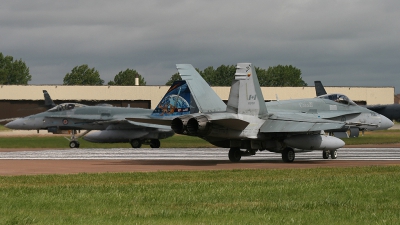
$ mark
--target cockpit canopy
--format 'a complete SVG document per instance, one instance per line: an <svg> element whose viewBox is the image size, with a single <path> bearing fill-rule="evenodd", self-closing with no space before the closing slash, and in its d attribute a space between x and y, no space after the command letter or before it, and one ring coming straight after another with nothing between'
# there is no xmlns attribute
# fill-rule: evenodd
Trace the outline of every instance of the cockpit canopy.
<svg viewBox="0 0 400 225"><path fill-rule="evenodd" d="M76 108L82 107L86 107L86 105L77 103L62 103L64 104L60 104L48 110L49 112L53 112L69 110Z"/></svg>
<svg viewBox="0 0 400 225"><path fill-rule="evenodd" d="M343 104L348 105L357 105L354 102L345 95L341 94L326 94L324 95L318 96L317 98L327 99L333 101Z"/></svg>

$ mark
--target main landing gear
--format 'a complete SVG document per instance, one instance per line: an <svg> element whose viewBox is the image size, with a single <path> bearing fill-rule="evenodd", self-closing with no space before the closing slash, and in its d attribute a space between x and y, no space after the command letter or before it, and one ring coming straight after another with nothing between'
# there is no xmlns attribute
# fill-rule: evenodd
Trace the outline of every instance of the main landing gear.
<svg viewBox="0 0 400 225"><path fill-rule="evenodd" d="M154 139L150 140L150 147L153 148L159 148L160 146L160 141L157 139Z"/></svg>
<svg viewBox="0 0 400 225"><path fill-rule="evenodd" d="M247 156L254 155L255 153L255 151L241 151L240 148L230 148L230 150L228 156L230 161L233 162L238 162L240 161L242 156ZM293 149L288 147L282 151L282 160L285 162L293 162L295 158L295 153Z"/></svg>
<svg viewBox="0 0 400 225"><path fill-rule="evenodd" d="M140 148L142 144L142 141L139 139L132 139L130 142L130 143L133 149L134 148Z"/></svg>
<svg viewBox="0 0 400 225"><path fill-rule="evenodd" d="M323 151L322 153L323 159L328 159L330 155L331 157L331 159L336 159L337 157L337 150L330 150L326 151Z"/></svg>
<svg viewBox="0 0 400 225"><path fill-rule="evenodd" d="M148 144L149 144L151 148L159 148L160 146L160 141L157 139L153 139L144 141L140 139L133 139L129 141L131 142L130 143L133 149L134 148L139 148L141 147L143 143Z"/></svg>
<svg viewBox="0 0 400 225"><path fill-rule="evenodd" d="M295 158L295 153L293 149L289 147L287 147L283 149L282 154L282 160L285 162L293 162Z"/></svg>
<svg viewBox="0 0 400 225"><path fill-rule="evenodd" d="M230 148L228 156L230 161L233 162L238 162L240 161L242 156L247 156L254 155L256 151L249 151L251 150L245 151L241 151L240 148ZM281 154L282 154L282 160L289 163L294 161L295 159L295 152L293 148L287 147L285 148L284 148ZM326 151L322 151L322 155L324 159L328 159L330 156L333 160L337 158L337 150L328 150Z"/></svg>
<svg viewBox="0 0 400 225"><path fill-rule="evenodd" d="M256 150L253 150L241 151L240 148L230 148L230 150L228 154L229 160L232 162L239 162L242 156L248 156L255 155Z"/></svg>
<svg viewBox="0 0 400 225"><path fill-rule="evenodd" d="M230 148L228 155L230 161L233 162L239 162L241 158L242 154L242 151L238 148Z"/></svg>

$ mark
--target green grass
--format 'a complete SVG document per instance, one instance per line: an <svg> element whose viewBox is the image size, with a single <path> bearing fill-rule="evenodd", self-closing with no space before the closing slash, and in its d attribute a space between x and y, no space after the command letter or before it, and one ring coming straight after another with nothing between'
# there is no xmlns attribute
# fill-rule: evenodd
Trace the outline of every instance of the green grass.
<svg viewBox="0 0 400 225"><path fill-rule="evenodd" d="M2 131L6 131L11 130L2 125L0 125L0 133Z"/></svg>
<svg viewBox="0 0 400 225"><path fill-rule="evenodd" d="M0 137L0 148L69 148L69 141L62 136L44 136L36 135L38 136L16 137ZM180 148L191 147L196 148L211 147L215 147L215 146L200 138L181 135L174 135L173 137L165 139L160 140L162 148ZM128 143L94 143L88 142L82 139L79 139L81 149L82 148L131 148L131 145ZM150 146L145 144L141 146L144 148L150 148Z"/></svg>
<svg viewBox="0 0 400 225"><path fill-rule="evenodd" d="M362 136L361 132L359 138L351 138L343 139L344 142L345 140L346 145L350 145L369 144L383 144L400 143L400 130L381 130L377 131L373 131L367 132Z"/></svg>
<svg viewBox="0 0 400 225"><path fill-rule="evenodd" d="M0 177L0 224L400 224L400 167L396 166L374 167L267 170L196 171L188 172L179 171L171 172L137 173L54 175Z"/></svg>

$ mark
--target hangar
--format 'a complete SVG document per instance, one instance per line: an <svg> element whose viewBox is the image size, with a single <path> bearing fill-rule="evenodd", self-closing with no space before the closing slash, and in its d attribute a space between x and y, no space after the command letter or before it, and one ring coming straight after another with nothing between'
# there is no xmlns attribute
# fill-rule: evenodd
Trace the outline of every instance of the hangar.
<svg viewBox="0 0 400 225"><path fill-rule="evenodd" d="M47 90L54 102L57 104L65 102L77 102L89 105L103 104L105 103L120 107L130 107L155 108L170 86L74 86L52 85L0 85L0 119L21 117L40 112L45 111L43 95L43 90ZM355 102L360 105L389 104L393 104L394 100L394 87L328 87L324 87L328 93L341 93L346 95ZM315 97L315 91L314 86L308 86L304 87L261 87L265 101L285 100L288 99L311 98ZM213 90L220 96L222 100L227 100L229 96L230 87L213 87Z"/></svg>

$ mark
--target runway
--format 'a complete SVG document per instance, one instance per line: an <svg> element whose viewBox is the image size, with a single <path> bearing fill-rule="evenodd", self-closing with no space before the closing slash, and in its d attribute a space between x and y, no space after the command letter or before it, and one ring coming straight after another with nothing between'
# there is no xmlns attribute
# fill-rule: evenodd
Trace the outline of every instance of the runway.
<svg viewBox="0 0 400 225"><path fill-rule="evenodd" d="M207 170L257 169L302 169L311 168L334 167L377 166L396 165L400 165L400 148L348 148L338 149L338 159L322 159L322 151L316 151L304 153L297 153L295 161L291 163L284 163L281 158L280 154L268 152L258 152L255 156L247 157L242 157L241 161L237 163L230 162L228 158L228 149L214 148L168 148L153 149L149 148L139 149L122 148L114 149L82 149L24 149L0 149L0 176L21 175L58 174L97 173L136 172Z"/></svg>
<svg viewBox="0 0 400 225"><path fill-rule="evenodd" d="M218 148L167 148L153 149L149 148L135 149L125 148L103 149L95 149L79 148L81 149L47 150L36 150L20 151L0 152L0 159L37 160L228 160L228 149ZM338 158L335 160L400 160L400 148L344 148L338 150ZM249 157L242 157L242 161L261 160L281 160L281 154L264 151ZM322 160L322 151L306 152L296 153L296 160Z"/></svg>

